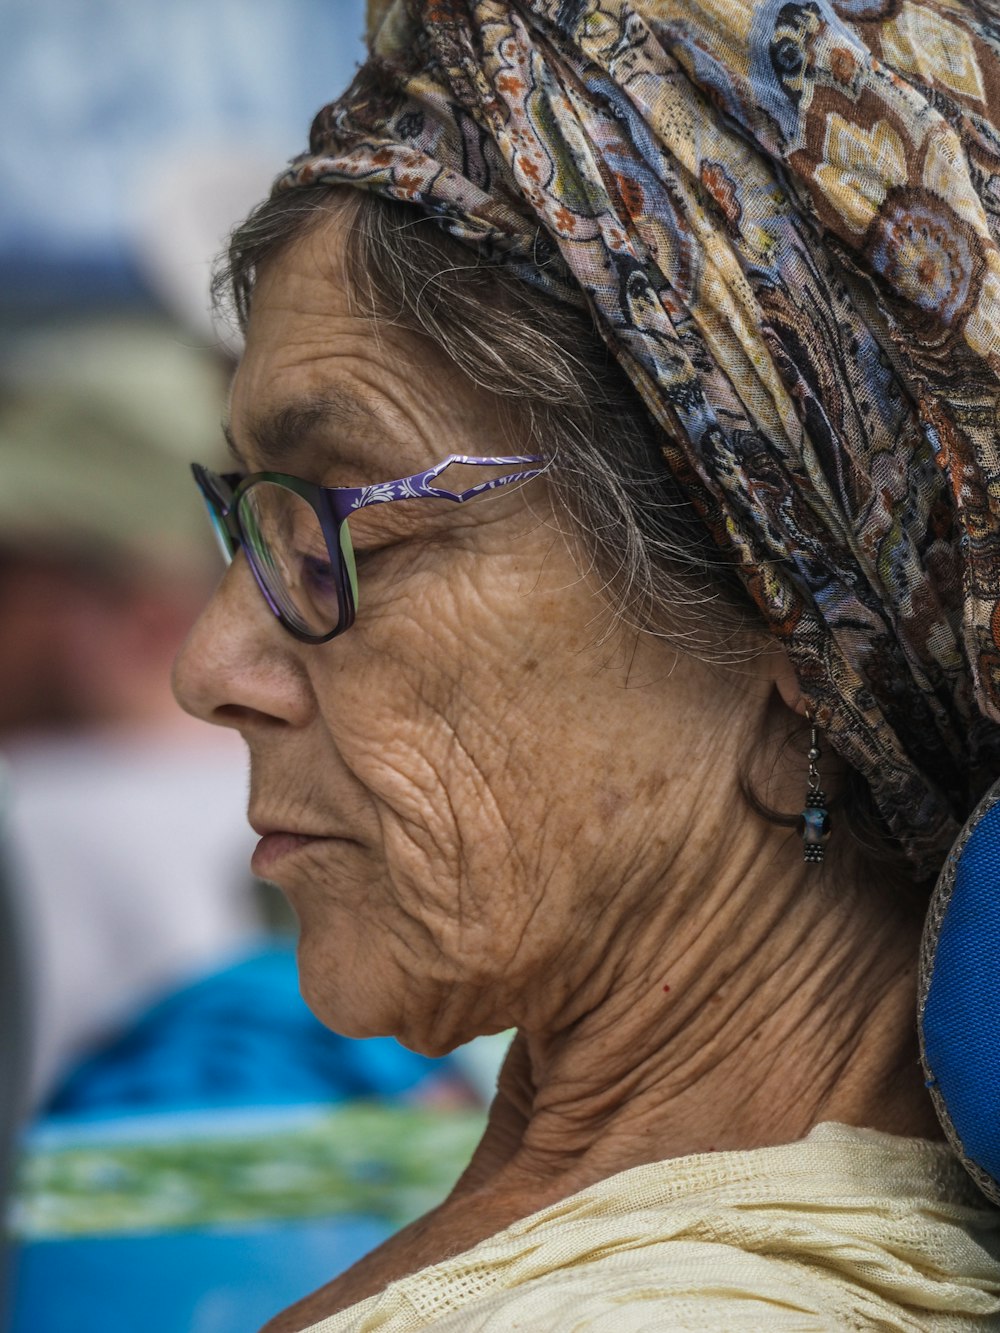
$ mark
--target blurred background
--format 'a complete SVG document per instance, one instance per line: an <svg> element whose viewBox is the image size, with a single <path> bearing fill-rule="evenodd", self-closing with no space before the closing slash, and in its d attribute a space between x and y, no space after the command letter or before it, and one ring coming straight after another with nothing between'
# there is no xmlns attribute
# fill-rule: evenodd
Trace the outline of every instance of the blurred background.
<svg viewBox="0 0 1000 1333"><path fill-rule="evenodd" d="M444 1062L426 1062L388 1041L349 1044L321 1029L298 999L291 924L275 891L250 879L244 755L238 737L187 720L169 695L170 662L220 569L187 462L220 463L219 422L239 339L210 316L210 267L230 228L264 195L286 159L305 147L311 116L346 85L363 54L364 0L6 0L0 8L0 462L0 1193L5 1211L0 1318L13 1333L244 1332L348 1263L442 1194L468 1157L495 1069L496 1046Z"/></svg>

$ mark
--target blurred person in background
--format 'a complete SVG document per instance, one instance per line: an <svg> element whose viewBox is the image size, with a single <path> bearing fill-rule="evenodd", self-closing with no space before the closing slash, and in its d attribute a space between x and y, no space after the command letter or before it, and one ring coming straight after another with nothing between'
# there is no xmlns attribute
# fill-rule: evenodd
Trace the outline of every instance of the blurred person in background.
<svg viewBox="0 0 1000 1333"><path fill-rule="evenodd" d="M21 338L4 365L0 421L0 742L13 774L12 830L19 883L24 885L34 966L33 1102L43 1100L68 1062L111 1034L146 1001L240 948L260 926L245 863L242 748L189 722L170 697L169 665L210 582L212 548L181 463L196 442L216 453L223 379L215 360L185 344L185 334L150 318L81 323Z"/></svg>
<svg viewBox="0 0 1000 1333"><path fill-rule="evenodd" d="M165 686L164 665L206 587L205 542L195 535L198 512L180 492L176 474L186 438L215 441L222 398L221 372L204 355L182 345L181 335L150 321L133 319L83 324L31 335L8 360L0 414L0 601L7 632L0 656L0 737L100 723L185 723Z"/></svg>
<svg viewBox="0 0 1000 1333"><path fill-rule="evenodd" d="M44 0L0 13L0 106L11 131L0 144L0 769L10 756L17 904L30 910L31 954L12 946L16 969L0 961L0 982L29 971L35 994L32 1096L38 1119L25 1139L28 1162L51 1151L61 1162L77 1114L90 1144L96 1118L118 1126L127 1145L141 1132L174 1142L190 1109L209 1109L214 1144L250 1105L322 1103L363 1096L424 1106L470 1097L448 1071L387 1041L349 1042L321 1028L301 1002L288 940L262 939L248 891L242 750L213 745L209 728L188 730L164 691L162 668L191 613L209 539L189 487L187 460L218 449L219 386L213 364L183 345L225 340L207 316L209 268L230 226L266 188L274 163L335 78L345 81L363 52L364 0L162 6L143 0ZM110 1224L86 1179L76 1212L53 1203L21 1161L20 1202L46 1225L27 1234L14 1321L16 1333L193 1329L224 1305L234 1330L251 1327L301 1289L307 1250L301 1228L278 1226L265 1254L261 1238L219 1234L226 1215L205 1214L201 1264L158 1244L158 1179L123 1170L110 1145L103 1179L130 1180L145 1204ZM201 1188L203 1159L185 1149L171 1159L173 1196L185 1171ZM494 1064L477 1048L470 1080L492 1091ZM216 1245L258 1277L234 1288ZM371 1177L410 1197L396 1164L383 1162ZM317 1282L335 1260L328 1233L316 1234ZM142 1236L129 1252L127 1291L116 1243L130 1227ZM18 1085L19 1059L0 1057L0 1084ZM284 1296L280 1275L284 1250L294 1257L295 1280ZM147 316L152 307L173 312L181 333ZM76 327L23 337L42 322ZM58 189L38 164L58 162ZM101 1291L101 1263L116 1274Z"/></svg>

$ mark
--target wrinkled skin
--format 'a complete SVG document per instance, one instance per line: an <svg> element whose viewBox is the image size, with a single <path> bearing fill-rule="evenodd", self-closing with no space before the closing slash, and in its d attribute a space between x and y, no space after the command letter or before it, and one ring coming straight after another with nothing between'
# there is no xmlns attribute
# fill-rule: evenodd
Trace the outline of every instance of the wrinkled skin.
<svg viewBox="0 0 1000 1333"><path fill-rule="evenodd" d="M206 616L179 669L182 698L201 712L225 705L251 746L253 822L351 839L305 847L274 872L302 920L302 980L310 1003L330 1026L352 1035L392 1032L420 1050L439 1053L483 1030L548 1027L577 1017L575 997L623 927L637 930L644 900L692 834L692 810L710 796L721 753L740 751L730 707L721 713L718 739L710 743L704 718L720 682L697 662L677 661L655 643L601 642L609 619L550 517L544 482L458 507L424 501L371 509L357 539L360 594L359 620L346 635L322 647L299 646L271 619L241 559ZM354 484L407 474L452 452L501 453L519 443L504 439L496 413L475 389L441 370L410 338L353 316L341 288L338 307L303 255L302 266L266 278L257 297L248 349L231 394L231 430L248 468L257 467L251 421L330 385L369 402L379 419L306 441L284 469L330 484ZM735 708L750 683L734 676L727 684ZM620 903L617 917L608 913L608 885ZM541 994L530 983L540 974L550 982Z"/></svg>
<svg viewBox="0 0 1000 1333"><path fill-rule="evenodd" d="M300 965L304 994L323 1022L349 1035L392 1033L417 1050L440 1054L478 1033L520 1028L482 1147L460 1187L442 1207L269 1327L293 1330L618 1169L683 1152L791 1141L823 1118L918 1134L936 1132L914 1060L912 1011L916 946L914 928L894 919L883 898L852 884L821 894L793 835L750 814L739 788L744 757L785 731L799 695L783 655L764 651L739 671L710 668L651 637L618 629L542 479L461 507L424 501L373 507L358 530L359 616L349 632L321 647L298 644L271 615L238 556L177 662L176 691L190 712L241 731L252 755L251 820L260 827L321 835L268 867L301 919ZM454 451L492 455L525 447L504 433L495 406L411 334L371 321L351 303L336 215L271 262L258 281L245 356L232 388L231 433L248 470L266 466L264 420L319 393L339 399L340 420L297 436L280 469L336 486L401 477ZM804 764L791 774L792 792L804 791Z"/></svg>

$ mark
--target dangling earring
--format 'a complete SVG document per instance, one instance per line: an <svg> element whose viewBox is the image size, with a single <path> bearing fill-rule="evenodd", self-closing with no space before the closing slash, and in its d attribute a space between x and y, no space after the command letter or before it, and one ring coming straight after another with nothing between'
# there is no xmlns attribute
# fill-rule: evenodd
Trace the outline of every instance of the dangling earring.
<svg viewBox="0 0 1000 1333"><path fill-rule="evenodd" d="M808 786L804 808L800 817L799 830L803 840L803 858L806 863L820 863L824 860L825 844L829 838L830 824L826 794L821 788L817 764L821 756L817 727L813 718L809 715L811 730L810 748L808 752Z"/></svg>

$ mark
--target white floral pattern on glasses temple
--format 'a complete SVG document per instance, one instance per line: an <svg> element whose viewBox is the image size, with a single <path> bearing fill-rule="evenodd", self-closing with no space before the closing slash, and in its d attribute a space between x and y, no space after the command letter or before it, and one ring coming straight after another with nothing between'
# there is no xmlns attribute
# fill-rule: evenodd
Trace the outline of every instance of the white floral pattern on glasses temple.
<svg viewBox="0 0 1000 1333"><path fill-rule="evenodd" d="M542 474L544 467L527 465L544 463L541 457L528 455L483 457L453 454L428 469L404 478L353 488L329 488L336 492L339 502L338 508L353 511L375 504L413 498L437 498L463 502L483 493L521 481L527 481ZM447 469L455 464L502 467L513 466L523 469L484 481L460 491L452 491L434 484Z"/></svg>

